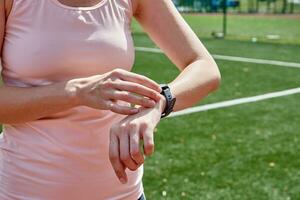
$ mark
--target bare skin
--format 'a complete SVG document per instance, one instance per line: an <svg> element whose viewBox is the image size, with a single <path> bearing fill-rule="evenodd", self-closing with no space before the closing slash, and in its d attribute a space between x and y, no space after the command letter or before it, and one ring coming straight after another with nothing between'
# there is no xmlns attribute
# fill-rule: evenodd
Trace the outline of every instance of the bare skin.
<svg viewBox="0 0 300 200"><path fill-rule="evenodd" d="M102 110L110 110L117 113L127 115L137 114L138 110L127 106L118 105L115 101L121 100L144 107L154 107L156 103L162 99L160 86L154 81L144 76L131 72L120 69L116 69L107 73L65 81L45 86L26 88L11 87L3 85L0 89L0 93L3 96L0 100L0 123L13 124L35 120L73 107L83 105ZM1 32L0 44L2 49L3 38L5 29L5 21L10 13L13 1L7 0L4 2L0 0L1 18L0 34ZM141 95L139 96L133 94L133 93Z"/></svg>
<svg viewBox="0 0 300 200"><path fill-rule="evenodd" d="M171 0L131 0L134 13L134 16L150 37L163 51L181 72L172 82L168 83L172 93L177 98L174 111L178 111L192 106L197 103L211 92L218 88L220 80L220 73L216 64L212 57L192 30L177 11ZM127 183L126 169L135 170L144 163L144 155L149 156L154 152L154 129L160 120L160 116L165 106L165 99L161 94L159 99L154 96L156 89L154 85L150 86L152 81L144 78L144 82L137 82L141 85L148 85L154 95L149 97L157 102L153 107L139 106L139 113L133 113L111 127L110 132L110 151L109 155L112 166L117 176L122 183ZM27 90L14 88L0 88L0 95L3 96L10 94L5 100L0 100L0 108L10 106L18 109L10 110L0 111L0 122L7 120L11 120L9 116L18 115L24 116L21 121L28 121L35 118L50 113L44 113L35 101L25 96L36 92L40 93L40 97L52 111L54 113L66 108L66 104L72 106L79 105L83 102L87 103L87 100L81 100L87 98L79 97L84 94L95 100L100 97L96 97L83 91L89 91L83 83L100 83L101 79L97 80L86 77L83 82L77 79L51 86L42 87L36 90L32 89ZM63 4L70 6L80 6L82 7L96 5L100 0L58 0ZM4 17L0 15L0 45L2 45L4 27L3 23ZM27 103L16 102L12 101L17 95ZM47 92L50 88L58 96L53 96L50 99ZM60 101L64 95L73 97L68 99L68 103ZM35 111L26 116L23 114L29 107ZM144 143L143 153L139 146L142 139ZM117 76L124 76L124 72L118 71ZM3 2L0 9L4 10ZM8 2L7 13L10 7ZM111 83L112 86L118 83ZM10 2L13 0L5 0ZM135 77L138 75L130 75Z"/></svg>

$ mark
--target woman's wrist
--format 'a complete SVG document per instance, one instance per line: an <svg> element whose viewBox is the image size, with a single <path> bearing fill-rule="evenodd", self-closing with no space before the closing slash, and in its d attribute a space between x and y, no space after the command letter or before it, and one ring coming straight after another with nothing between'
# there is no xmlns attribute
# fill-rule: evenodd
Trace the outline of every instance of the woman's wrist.
<svg viewBox="0 0 300 200"><path fill-rule="evenodd" d="M82 105L81 104L79 92L78 85L76 82L76 79L72 79L74 80L70 80L62 82L61 83L60 87L63 87L63 89L67 98L71 105L76 106Z"/></svg>

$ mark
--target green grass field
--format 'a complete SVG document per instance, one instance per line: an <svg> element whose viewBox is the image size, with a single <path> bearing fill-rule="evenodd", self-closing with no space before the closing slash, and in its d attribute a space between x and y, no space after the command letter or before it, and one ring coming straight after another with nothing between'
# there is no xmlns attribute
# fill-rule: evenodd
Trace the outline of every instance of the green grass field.
<svg viewBox="0 0 300 200"><path fill-rule="evenodd" d="M298 158L300 135L300 113L296 111L300 106L300 94L253 103L166 119L161 121L156 132L156 153L146 161L144 180L146 194L149 200L164 199L174 200L179 199L237 199L266 199L277 200L300 199L300 173L298 169L300 162ZM221 16L204 16L186 15L185 18L201 39L211 53L216 54L266 59L294 62L300 62L300 25L299 19L253 17L245 16L241 17L233 16L229 17L229 40L218 40L210 38L210 32L221 27ZM300 69L296 69L277 66L217 60L222 74L222 84L219 90L202 101L197 105L256 95L293 88L300 87ZM177 76L179 71L164 55L151 53L137 52L136 63L133 71L146 75L159 82L169 82ZM155 47L134 21L133 25L136 46ZM277 41L269 41L265 38L265 34L280 34L282 39ZM255 43L249 42L252 36L258 37L261 42Z"/></svg>
<svg viewBox="0 0 300 200"><path fill-rule="evenodd" d="M227 39L240 40L247 41L251 41L251 38L256 37L258 41L287 44L285 43L294 44L300 44L300 15L286 17L278 15L265 16L245 15L228 15L228 34ZM183 14L184 17L190 25L200 38L210 38L213 31L222 31L222 15L218 14L213 14L211 15L207 14L193 15ZM144 33L134 20L133 29L135 33ZM277 40L271 40L267 39L267 35L278 35L281 37Z"/></svg>
<svg viewBox="0 0 300 200"><path fill-rule="evenodd" d="M300 181L298 169L300 162L297 158L299 147L298 143L300 139L299 129L300 115L296 110L300 105L299 100L300 94L276 99L194 114L162 120L159 125L156 135L156 152L153 157L148 159L145 166L145 176L144 180L146 193L149 199L300 199ZM224 61L217 61L222 73L222 85L218 92L211 95L199 104L209 103L283 90L300 86L300 69L296 69L274 66ZM300 46L296 46L273 44L254 44L246 42L215 40L202 40L212 53L231 55L240 55L273 59L282 57L282 51L286 56L281 60L300 61L293 50L300 52ZM147 75L159 82L167 82L171 80L178 74L178 70L162 55L138 52L134 71ZM267 52L263 55L259 54L263 49ZM143 37L138 35L136 41ZM273 51L268 55L267 50ZM228 50L228 46L235 49ZM238 52L242 49L247 52ZM167 195L163 196L164 190Z"/></svg>
<svg viewBox="0 0 300 200"><path fill-rule="evenodd" d="M158 126L155 135L156 149L154 155L146 159L144 179L145 192L148 200L158 200L162 199L175 200L183 199L198 200L204 199L221 200L249 200L295 200L300 199L300 161L299 157L300 145L300 94L213 110L176 117L163 119ZM212 54L216 54L296 62L300 63L300 19L281 18L273 19L261 17L243 17L239 18L235 16L229 17L229 39L225 40L214 39L210 38L210 31L219 29L220 16L191 16L185 15L186 19ZM220 89L196 105L198 105L251 96L293 88L300 87L300 69L268 65L216 60L222 74L222 83ZM147 76L160 83L171 81L179 74L179 70L162 54L136 51L136 60L133 71ZM134 21L133 25L135 45L142 47L156 47ZM270 42L263 38L266 33L281 34L282 40ZM254 35L264 42L251 43L250 39Z"/></svg>

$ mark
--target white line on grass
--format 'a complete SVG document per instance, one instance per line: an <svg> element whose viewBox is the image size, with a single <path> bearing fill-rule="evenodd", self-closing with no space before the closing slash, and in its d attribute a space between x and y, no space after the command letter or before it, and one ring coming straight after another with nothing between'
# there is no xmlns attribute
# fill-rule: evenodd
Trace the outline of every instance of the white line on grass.
<svg viewBox="0 0 300 200"><path fill-rule="evenodd" d="M261 64L274 65L287 67L300 68L300 63L288 62L273 60L260 59L241 57L232 56L220 55L212 55L215 59L231 61L243 62ZM159 49L155 48L141 47L136 47L134 48L138 51L146 52L159 53L164 53Z"/></svg>
<svg viewBox="0 0 300 200"><path fill-rule="evenodd" d="M300 87L292 89L290 89L276 92L268 93L261 95L260 95L249 97L242 98L231 100L220 102L210 104L189 108L175 112L171 113L168 117L173 117L190 114L192 113L205 111L215 109L221 108L228 107L241 104L250 103L264 100L274 98L286 96L295 94L300 93Z"/></svg>

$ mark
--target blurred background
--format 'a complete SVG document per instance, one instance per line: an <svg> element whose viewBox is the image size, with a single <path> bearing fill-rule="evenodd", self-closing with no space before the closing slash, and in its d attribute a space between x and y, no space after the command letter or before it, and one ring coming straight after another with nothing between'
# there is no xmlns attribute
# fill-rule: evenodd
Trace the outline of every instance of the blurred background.
<svg viewBox="0 0 300 200"><path fill-rule="evenodd" d="M153 156L147 159L145 166L144 185L147 198L151 200L164 199L172 200L187 199L194 200L209 199L216 200L220 199L231 200L296 200L300 199L300 161L299 157L300 147L300 31L300 0L173 0L176 7L215 59L221 71L222 81L220 89L192 107L195 112L188 110L176 113L161 121L157 127L155 134L156 151ZM136 60L133 71L147 76L160 83L170 82L179 74L179 70L167 58L149 38L136 21L132 22L132 30L136 47Z"/></svg>
<svg viewBox="0 0 300 200"><path fill-rule="evenodd" d="M228 10L233 13L265 13L288 14L299 13L300 6L299 8L300 0L172 0L180 12L190 12L213 13L218 12L223 9L224 3L226 3Z"/></svg>
<svg viewBox="0 0 300 200"><path fill-rule="evenodd" d="M171 200L183 199L198 200L204 199L253 200L296 200L300 199L300 161L299 157L300 149L300 51L300 0L173 0L174 3L184 18L216 60L222 75L222 84L218 91L212 94L194 106L194 113L189 108L186 112L174 113L161 121L155 130L155 151L154 155L146 159L144 181L145 192L148 200L166 199ZM134 38L136 49L136 58L133 72L145 75L160 83L167 83L172 81L180 72L155 45L134 19L132 25L132 34Z"/></svg>

